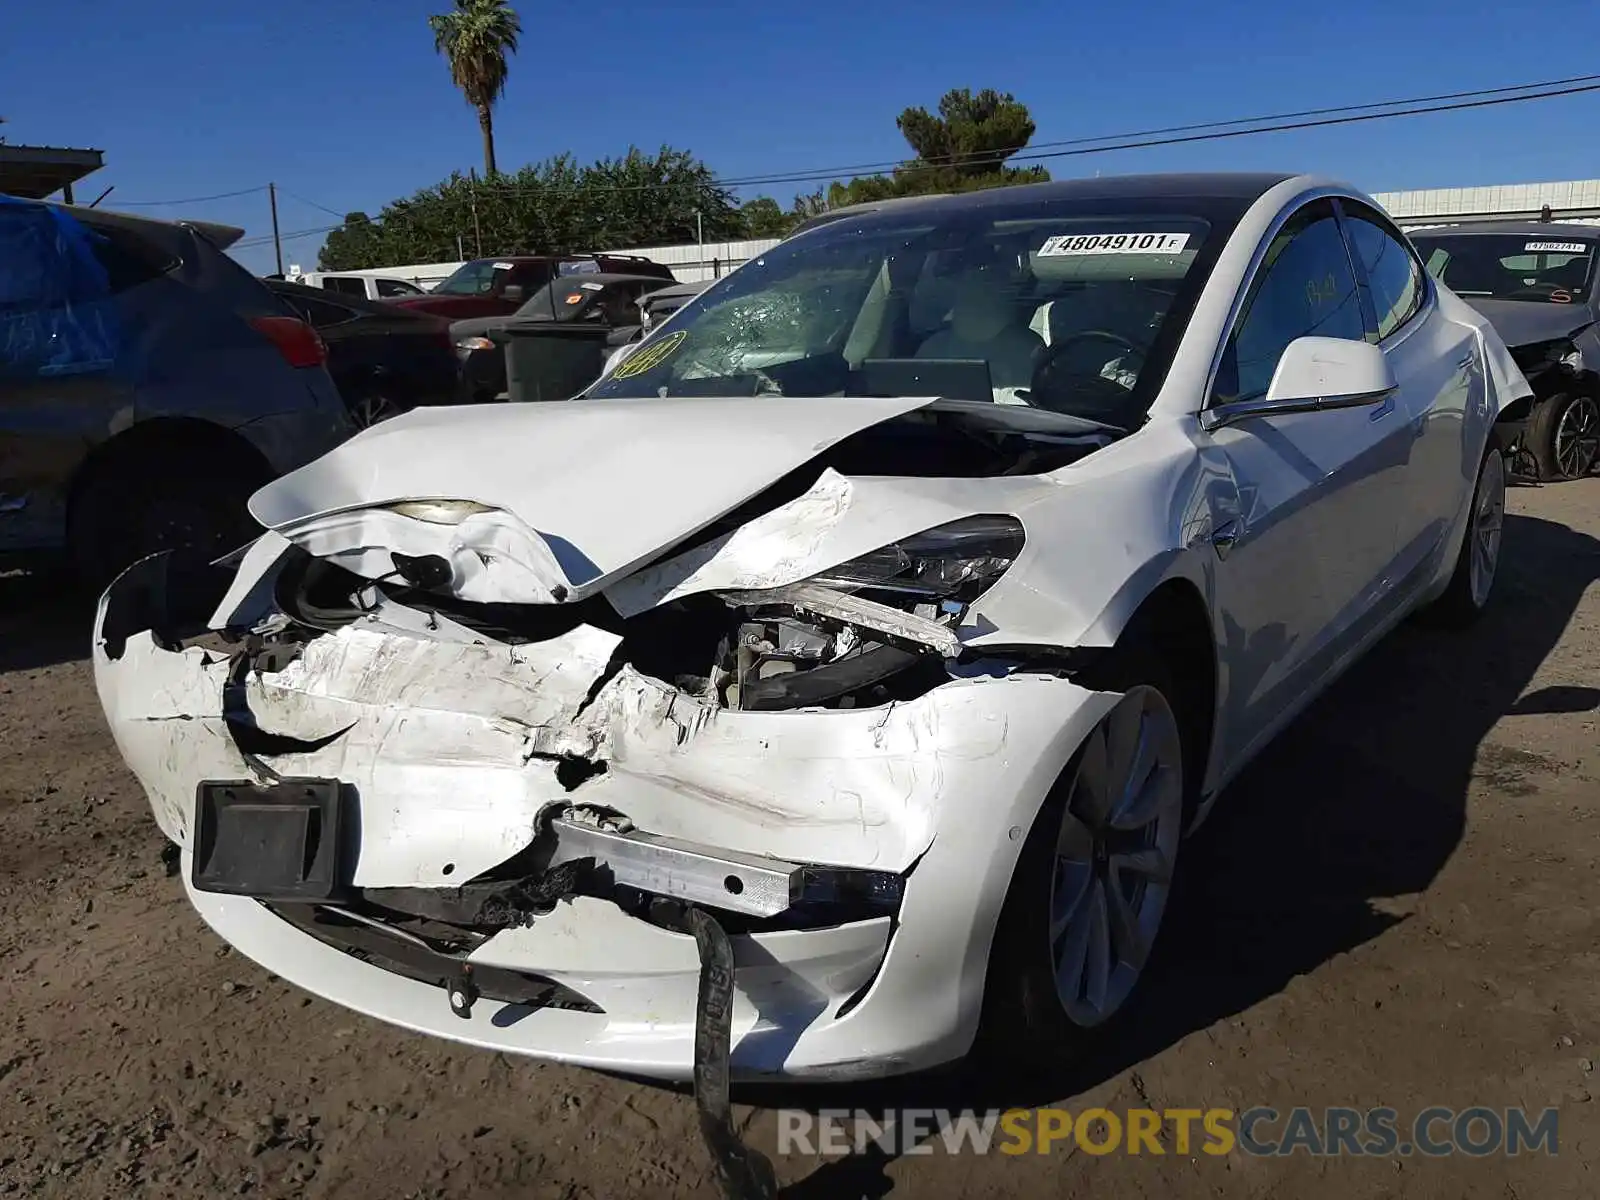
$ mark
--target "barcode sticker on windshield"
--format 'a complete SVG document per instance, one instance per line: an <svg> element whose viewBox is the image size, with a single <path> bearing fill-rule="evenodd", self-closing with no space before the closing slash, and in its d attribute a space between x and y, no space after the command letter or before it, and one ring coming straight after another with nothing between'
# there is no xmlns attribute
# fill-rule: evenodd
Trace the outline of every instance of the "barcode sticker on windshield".
<svg viewBox="0 0 1600 1200"><path fill-rule="evenodd" d="M1524 253L1571 253L1580 254L1585 252L1588 248L1584 243L1568 242L1529 242L1524 247Z"/></svg>
<svg viewBox="0 0 1600 1200"><path fill-rule="evenodd" d="M1186 233L1114 233L1058 235L1047 238L1038 252L1039 257L1096 255L1130 253L1153 254L1178 254L1186 248L1190 235Z"/></svg>

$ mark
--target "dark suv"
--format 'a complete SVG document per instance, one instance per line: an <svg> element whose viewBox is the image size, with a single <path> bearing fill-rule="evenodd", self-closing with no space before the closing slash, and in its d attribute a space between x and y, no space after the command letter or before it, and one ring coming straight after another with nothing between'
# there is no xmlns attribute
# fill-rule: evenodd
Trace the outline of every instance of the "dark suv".
<svg viewBox="0 0 1600 1200"><path fill-rule="evenodd" d="M417 311L430 312L453 320L511 314L549 282L564 276L600 273L658 277L669 283L676 281L669 268L642 256L615 254L576 254L561 256L519 256L469 261L425 295L395 299L387 302Z"/></svg>
<svg viewBox="0 0 1600 1200"><path fill-rule="evenodd" d="M127 565L156 550L175 549L191 560L228 552L249 539L254 528L244 504L256 487L332 448L355 430L324 365L327 349L314 329L223 252L243 231L199 223L175 223L0 196L0 553L8 558L68 551L85 580L102 585Z"/></svg>

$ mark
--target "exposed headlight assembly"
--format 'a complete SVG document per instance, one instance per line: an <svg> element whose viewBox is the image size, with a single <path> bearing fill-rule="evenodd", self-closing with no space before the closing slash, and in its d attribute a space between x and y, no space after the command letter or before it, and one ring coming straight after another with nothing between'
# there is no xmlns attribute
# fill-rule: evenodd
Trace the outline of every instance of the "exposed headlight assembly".
<svg viewBox="0 0 1600 1200"><path fill-rule="evenodd" d="M388 506L388 510L409 518L437 525L459 525L471 516L494 511L492 507L468 500L420 500L399 503Z"/></svg>
<svg viewBox="0 0 1600 1200"><path fill-rule="evenodd" d="M994 583L1009 567L1020 553L1026 539L1021 523L1011 516L983 515L960 519L891 544L823 572L807 582L847 592L864 591L886 592L938 601L947 600L970 601Z"/></svg>

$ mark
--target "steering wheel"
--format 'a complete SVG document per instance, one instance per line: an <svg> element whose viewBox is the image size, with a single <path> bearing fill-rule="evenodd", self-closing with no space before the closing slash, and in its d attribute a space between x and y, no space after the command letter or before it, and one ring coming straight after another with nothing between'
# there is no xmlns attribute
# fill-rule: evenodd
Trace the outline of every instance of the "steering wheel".
<svg viewBox="0 0 1600 1200"><path fill-rule="evenodd" d="M1036 369L1031 390L1032 403L1039 407L1071 412L1086 416L1116 416L1125 407L1133 386L1120 379L1102 374L1104 363L1087 370L1074 370L1067 360L1069 348L1078 343L1105 343L1142 360L1145 351L1125 335L1107 329L1090 329L1071 333L1054 342L1048 349L1047 356Z"/></svg>

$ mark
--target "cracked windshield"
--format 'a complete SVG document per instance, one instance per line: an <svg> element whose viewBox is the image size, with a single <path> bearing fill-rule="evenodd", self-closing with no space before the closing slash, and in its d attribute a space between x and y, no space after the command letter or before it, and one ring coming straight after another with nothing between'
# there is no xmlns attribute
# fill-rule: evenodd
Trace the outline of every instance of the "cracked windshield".
<svg viewBox="0 0 1600 1200"><path fill-rule="evenodd" d="M1196 216L1059 213L1040 203L1000 214L960 212L935 220L912 213L832 221L780 245L711 289L650 339L619 360L589 395L596 398L690 395L885 396L926 395L1031 406L1126 427L1137 424L1161 375L1170 315L1191 305L1202 275L1194 266L1209 226Z"/></svg>

